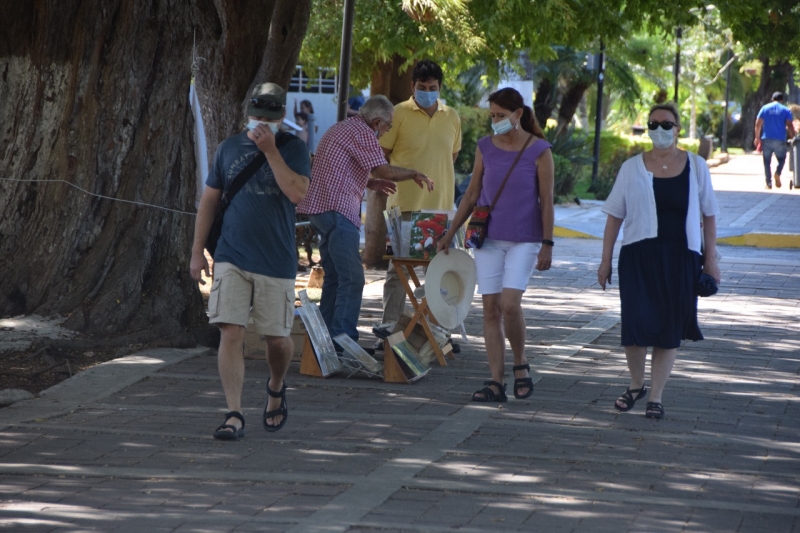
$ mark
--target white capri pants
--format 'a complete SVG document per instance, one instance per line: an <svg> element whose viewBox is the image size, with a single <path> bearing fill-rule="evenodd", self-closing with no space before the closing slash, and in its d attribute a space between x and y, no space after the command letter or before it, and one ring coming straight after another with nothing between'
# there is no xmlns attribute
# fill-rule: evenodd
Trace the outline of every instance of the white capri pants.
<svg viewBox="0 0 800 533"><path fill-rule="evenodd" d="M541 243L519 243L486 238L482 247L474 250L474 257L476 265L478 291L480 295L501 293L504 288L516 289L524 291L535 267Z"/></svg>

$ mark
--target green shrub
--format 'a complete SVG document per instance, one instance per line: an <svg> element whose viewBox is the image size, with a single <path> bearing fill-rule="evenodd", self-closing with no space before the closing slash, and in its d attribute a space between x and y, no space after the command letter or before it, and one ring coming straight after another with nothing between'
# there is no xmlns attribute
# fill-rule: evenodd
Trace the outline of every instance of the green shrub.
<svg viewBox="0 0 800 533"><path fill-rule="evenodd" d="M553 154L554 168L554 195L557 200L572 197L575 185L579 177L579 170L582 165L575 165L570 160L563 156L557 154Z"/></svg>
<svg viewBox="0 0 800 533"><path fill-rule="evenodd" d="M477 141L482 137L491 134L491 120L489 110L473 107L459 106L455 108L459 114L461 120L462 140L462 146L458 156L455 162L455 171L462 174L470 174L473 169L474 161L477 145Z"/></svg>
<svg viewBox="0 0 800 533"><path fill-rule="evenodd" d="M544 130L544 137L552 146L551 151L554 155L558 155L566 159L573 164L580 165L591 164L593 160L592 155L591 146L588 141L588 135L582 130L576 129L572 126L569 127L556 136L556 128L548 128Z"/></svg>
<svg viewBox="0 0 800 533"><path fill-rule="evenodd" d="M598 167L598 175L594 184L589 190L600 200L605 200L610 192L620 167L624 161L640 153L652 149L652 143L648 136L637 136L621 135L608 131L602 131L600 139L600 161ZM699 146L699 140L687 139L683 138L678 140L678 146L682 149L697 153ZM594 137L587 137L587 146L593 147Z"/></svg>
<svg viewBox="0 0 800 533"><path fill-rule="evenodd" d="M554 195L557 201L573 198L576 183L590 170L592 161L591 152L587 134L583 131L571 126L556 136L556 128L548 128L544 130L545 139L552 145L551 151L554 159Z"/></svg>
<svg viewBox="0 0 800 533"><path fill-rule="evenodd" d="M598 167L598 173L596 181L590 189L598 200L605 200L610 193L620 168L626 160L642 152L641 148L635 145L631 145L626 147L621 146L614 152L609 155L606 161L602 161Z"/></svg>

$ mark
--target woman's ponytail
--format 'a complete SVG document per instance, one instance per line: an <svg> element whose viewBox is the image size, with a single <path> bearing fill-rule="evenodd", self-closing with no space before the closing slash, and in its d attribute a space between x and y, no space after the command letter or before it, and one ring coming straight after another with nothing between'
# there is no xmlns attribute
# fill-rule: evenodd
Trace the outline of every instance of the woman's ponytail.
<svg viewBox="0 0 800 533"><path fill-rule="evenodd" d="M530 107L526 105L523 105L523 113L520 121L521 125L524 130L537 136L537 137L544 138L544 133L537 121L535 115Z"/></svg>
<svg viewBox="0 0 800 533"><path fill-rule="evenodd" d="M495 104L504 109L514 112L522 107L523 111L520 124L525 131L541 138L545 138L542 129L538 123L532 109L524 104L524 100L518 91L510 87L506 87L493 93L488 97L488 101Z"/></svg>

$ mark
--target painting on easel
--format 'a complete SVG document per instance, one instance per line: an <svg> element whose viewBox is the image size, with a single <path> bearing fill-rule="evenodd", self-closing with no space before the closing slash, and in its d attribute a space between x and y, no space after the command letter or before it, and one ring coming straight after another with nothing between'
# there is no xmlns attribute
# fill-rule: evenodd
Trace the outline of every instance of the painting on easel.
<svg viewBox="0 0 800 533"><path fill-rule="evenodd" d="M425 366L419 359L417 350L405 339L402 331L394 334L388 337L387 341L390 346L396 362L405 378L406 382L410 383L426 375L431 369Z"/></svg>

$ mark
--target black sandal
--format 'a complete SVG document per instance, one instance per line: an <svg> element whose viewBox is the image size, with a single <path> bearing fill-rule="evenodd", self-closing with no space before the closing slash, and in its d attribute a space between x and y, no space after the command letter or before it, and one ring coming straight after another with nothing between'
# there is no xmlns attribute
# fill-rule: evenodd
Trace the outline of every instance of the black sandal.
<svg viewBox="0 0 800 533"><path fill-rule="evenodd" d="M663 418L665 412L662 404L658 402L648 402L646 405L646 412L645 416L648 418L659 419Z"/></svg>
<svg viewBox="0 0 800 533"><path fill-rule="evenodd" d="M288 417L288 409L286 399L286 386L285 381L280 392L274 392L269 387L269 379L266 387L268 395L274 398L281 398L280 406L276 409L267 412L267 406L265 406L262 422L265 430L272 432L280 430L284 425ZM281 422L277 425L267 425L267 418L272 418L281 414L283 417Z"/></svg>
<svg viewBox="0 0 800 533"><path fill-rule="evenodd" d="M215 439L224 440L237 440L245 436L245 422L244 418L240 412L232 411L225 414L225 421L214 431L213 436ZM242 424L241 429L231 424L225 424L231 418L236 418L240 420Z"/></svg>
<svg viewBox="0 0 800 533"><path fill-rule="evenodd" d="M514 385L514 397L517 399L524 399L530 397L533 392L533 382L531 376L523 378L515 378ZM530 371L530 364L514 365L513 367L513 371L522 370L526 370ZM528 388L528 392L524 394L518 394L518 390Z"/></svg>
<svg viewBox="0 0 800 533"><path fill-rule="evenodd" d="M646 387L644 385L638 389L633 389L627 388L625 392L615 401L614 405L616 409L622 412L626 412L632 409L638 400L644 397L647 391ZM622 401L626 407L621 407L616 403ZM636 393L635 397L632 395Z"/></svg>
<svg viewBox="0 0 800 533"><path fill-rule="evenodd" d="M483 383L488 386L473 393L472 397L472 401L479 402L506 402L508 399L506 393L506 385L492 380L488 380ZM492 385L497 387L500 393L496 393L491 387ZM476 396L483 393L483 396Z"/></svg>

